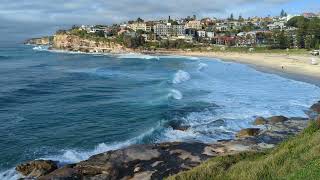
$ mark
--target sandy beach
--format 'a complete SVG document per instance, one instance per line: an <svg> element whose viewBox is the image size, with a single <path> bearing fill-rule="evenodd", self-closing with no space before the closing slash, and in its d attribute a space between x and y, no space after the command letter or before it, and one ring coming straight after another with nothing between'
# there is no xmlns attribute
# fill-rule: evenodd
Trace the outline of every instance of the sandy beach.
<svg viewBox="0 0 320 180"><path fill-rule="evenodd" d="M313 56L305 54L304 55L294 54L293 55L272 53L268 54L264 53L245 53L223 52L197 52L175 51L159 51L159 53L164 54L172 54L186 56L191 56L206 57L217 58L226 61L231 61L251 65L260 70L268 72L275 73L292 78L298 80L320 85L320 58ZM311 58L315 58L319 64L317 65L311 65Z"/></svg>

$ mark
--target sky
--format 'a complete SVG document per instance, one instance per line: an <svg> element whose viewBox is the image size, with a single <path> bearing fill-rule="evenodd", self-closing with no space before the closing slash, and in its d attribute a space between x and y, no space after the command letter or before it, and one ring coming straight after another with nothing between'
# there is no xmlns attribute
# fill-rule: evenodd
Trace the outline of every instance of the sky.
<svg viewBox="0 0 320 180"><path fill-rule="evenodd" d="M19 40L30 36L48 35L60 28L67 28L74 24L105 24L120 23L132 19L136 19L140 17L147 20L154 19L167 18L169 15L174 18L196 15L200 18L203 17L212 17L227 18L232 12L237 18L240 14L245 17L252 16L258 16L279 15L282 8L290 14L300 14L304 12L320 12L320 0L114 0L116 1L108 0L0 0L0 32L3 36L0 36L0 41L9 41L13 39Z"/></svg>

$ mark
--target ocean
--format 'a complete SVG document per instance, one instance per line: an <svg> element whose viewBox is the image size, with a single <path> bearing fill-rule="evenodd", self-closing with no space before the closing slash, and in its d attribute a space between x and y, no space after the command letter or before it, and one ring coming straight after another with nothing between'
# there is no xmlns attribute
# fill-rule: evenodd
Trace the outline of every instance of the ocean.
<svg viewBox="0 0 320 180"><path fill-rule="evenodd" d="M86 159L91 155L128 146L133 144L148 143L157 143L171 141L197 141L209 143L217 140L234 138L235 133L243 128L253 127L252 122L256 116L284 115L290 117L306 117L305 110L320 98L320 88L314 85L285 78L277 75L260 72L246 65L199 57L167 56L159 56L135 54L107 55L97 54L69 53L61 51L49 51L44 47L37 47L21 45L0 48L0 165L0 179L17 179L18 175L14 171L15 164L36 159L45 159L58 160L61 164L78 162ZM172 124L190 127L187 131L173 130Z"/></svg>

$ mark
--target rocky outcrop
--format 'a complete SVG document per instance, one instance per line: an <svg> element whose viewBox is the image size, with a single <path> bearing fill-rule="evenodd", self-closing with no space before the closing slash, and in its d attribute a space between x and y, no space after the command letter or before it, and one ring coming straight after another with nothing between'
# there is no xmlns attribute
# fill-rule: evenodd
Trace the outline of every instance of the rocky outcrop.
<svg viewBox="0 0 320 180"><path fill-rule="evenodd" d="M265 118L261 117L257 117L254 122L254 125L263 125L267 124L267 120Z"/></svg>
<svg viewBox="0 0 320 180"><path fill-rule="evenodd" d="M253 136L257 136L259 134L260 130L261 129L255 128L246 128L248 129L243 129L236 134L236 137L239 138L249 137Z"/></svg>
<svg viewBox="0 0 320 180"><path fill-rule="evenodd" d="M186 131L191 127L188 125L183 125L182 121L170 121L168 124L168 126L172 128L173 130Z"/></svg>
<svg viewBox="0 0 320 180"><path fill-rule="evenodd" d="M262 151L273 147L287 138L300 132L308 125L308 120L301 118L292 118L280 123L268 124L264 127L260 129L248 129L244 131L249 135L232 140L224 140L211 144L207 144L196 142L185 143L181 142L146 145L134 145L123 149L107 152L90 157L88 160L62 167L52 172L41 176L37 179L43 180L60 179L91 179L100 180L111 179L160 179L192 168L212 157L237 153L245 151ZM27 163L23 168L17 168L18 171L27 175L31 170L26 171L23 169L34 169L33 163Z"/></svg>
<svg viewBox="0 0 320 180"><path fill-rule="evenodd" d="M20 172L23 175L28 177L35 178L48 174L52 172L58 168L56 162L49 160L36 160L23 164L21 164L16 167L16 171Z"/></svg>
<svg viewBox="0 0 320 180"><path fill-rule="evenodd" d="M273 124L277 123L281 123L286 121L289 119L287 117L283 116L275 116L268 118L269 122L269 123Z"/></svg>
<svg viewBox="0 0 320 180"><path fill-rule="evenodd" d="M314 111L313 112L318 114L319 116L320 114L320 101L312 105L310 109L312 110L310 111Z"/></svg>
<svg viewBox="0 0 320 180"><path fill-rule="evenodd" d="M44 37L40 38L35 38L29 39L25 41L25 44L40 45L50 45L51 43L51 41L52 37Z"/></svg>
<svg viewBox="0 0 320 180"><path fill-rule="evenodd" d="M71 51L77 51L91 53L117 53L130 52L131 50L126 48L123 46L110 40L106 39L103 41L96 39L82 38L78 36L70 34L55 34L53 40L52 47L53 49L57 49Z"/></svg>

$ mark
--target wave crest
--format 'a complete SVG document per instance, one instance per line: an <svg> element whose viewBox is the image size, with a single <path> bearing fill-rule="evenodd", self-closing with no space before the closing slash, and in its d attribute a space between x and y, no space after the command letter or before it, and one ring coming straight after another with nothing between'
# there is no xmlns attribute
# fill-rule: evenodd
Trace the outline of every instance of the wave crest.
<svg viewBox="0 0 320 180"><path fill-rule="evenodd" d="M204 63L199 63L198 67L198 71L202 71L204 69L208 67L208 65Z"/></svg>
<svg viewBox="0 0 320 180"><path fill-rule="evenodd" d="M168 98L172 98L177 100L181 100L183 98L183 94L178 90L174 89L170 89L170 91L168 95Z"/></svg>
<svg viewBox="0 0 320 180"><path fill-rule="evenodd" d="M133 53L129 53L127 54L123 54L118 56L118 58L123 59L144 59L148 60L153 59L159 60L161 58L158 56L154 56L141 54Z"/></svg>
<svg viewBox="0 0 320 180"><path fill-rule="evenodd" d="M182 83L191 79L191 77L189 73L182 70L179 70L174 76L172 83L174 84L178 84Z"/></svg>

